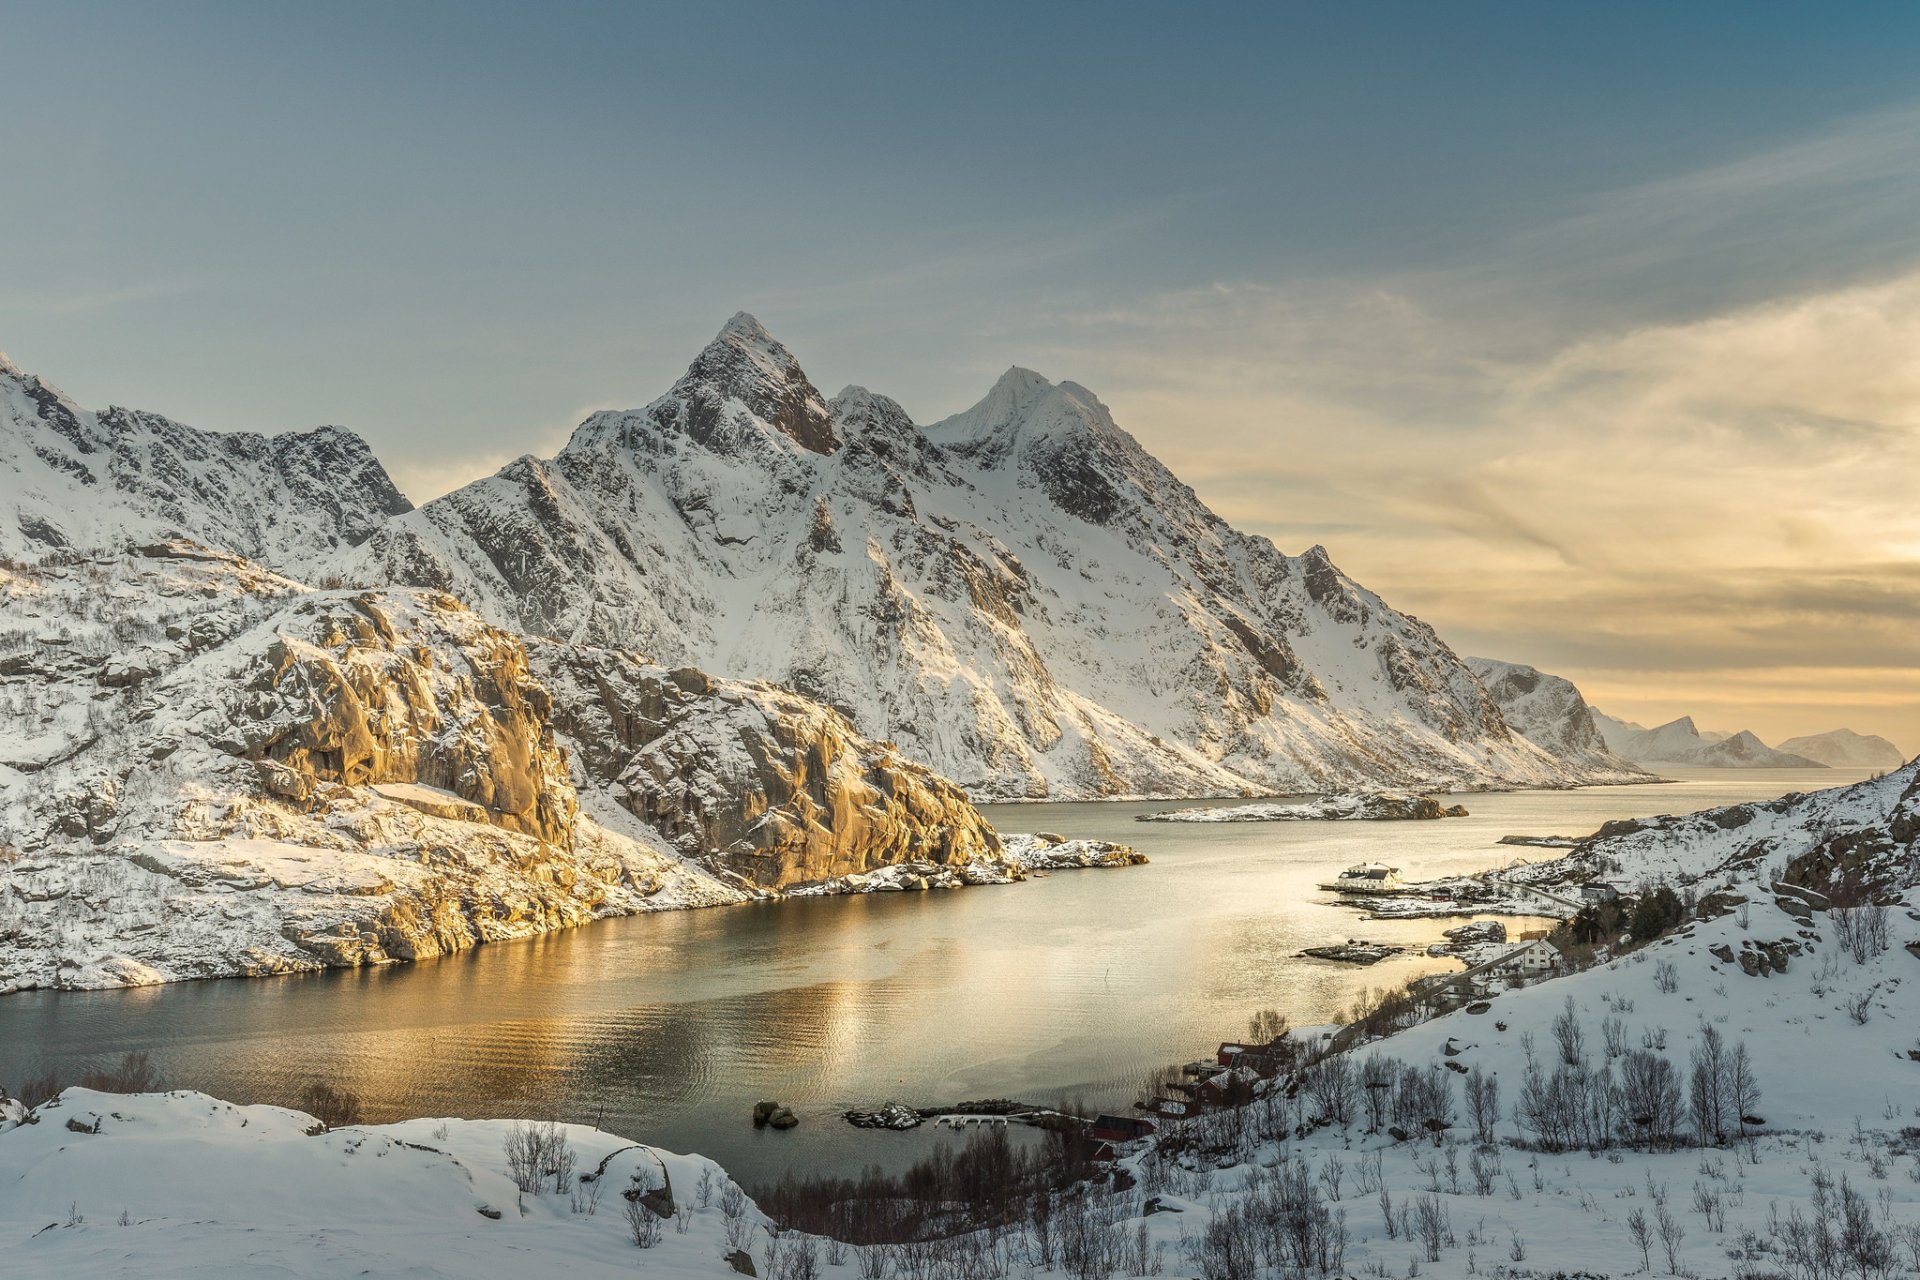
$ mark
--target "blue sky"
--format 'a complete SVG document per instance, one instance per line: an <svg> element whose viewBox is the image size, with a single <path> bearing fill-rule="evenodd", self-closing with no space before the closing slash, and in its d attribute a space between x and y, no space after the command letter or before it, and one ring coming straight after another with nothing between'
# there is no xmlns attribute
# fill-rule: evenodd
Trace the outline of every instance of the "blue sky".
<svg viewBox="0 0 1920 1280"><path fill-rule="evenodd" d="M1844 718L1920 741L1920 687L1911 677L1920 532L1876 486L1913 456L1915 385L1898 379L1920 231L1920 9L1911 6L1426 4L1185 6L371 5L6 4L0 111L8 155L0 188L0 348L91 404L134 403L204 427L274 431L336 421L368 436L416 500L557 442L585 409L650 400L734 309L758 313L830 392L855 380L896 396L922 421L965 407L1011 362L1084 383L1223 513L1295 550L1312 542L1466 648L1560 667L1627 713L1741 720L1774 737Z"/></svg>

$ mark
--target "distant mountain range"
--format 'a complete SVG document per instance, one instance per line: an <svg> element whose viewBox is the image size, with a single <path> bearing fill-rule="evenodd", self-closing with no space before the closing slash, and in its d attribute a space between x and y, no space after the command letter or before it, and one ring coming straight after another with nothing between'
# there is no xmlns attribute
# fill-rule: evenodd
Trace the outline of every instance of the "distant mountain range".
<svg viewBox="0 0 1920 1280"><path fill-rule="evenodd" d="M1861 735L1844 728L1820 734L1791 738L1772 748L1748 730L1730 734L1699 730L1691 717L1684 716L1652 729L1595 711L1595 723L1611 750L1640 764L1702 767L1891 769L1906 762L1896 745L1878 736Z"/></svg>

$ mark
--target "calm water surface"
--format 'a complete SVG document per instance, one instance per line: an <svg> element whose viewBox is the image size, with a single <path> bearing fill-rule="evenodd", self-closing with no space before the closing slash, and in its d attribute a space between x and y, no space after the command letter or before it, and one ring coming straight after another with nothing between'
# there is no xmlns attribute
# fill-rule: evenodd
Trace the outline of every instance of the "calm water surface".
<svg viewBox="0 0 1920 1280"><path fill-rule="evenodd" d="M1358 860L1386 859L1412 877L1471 871L1536 851L1497 847L1501 834L1586 834L1608 819L1693 809L1854 781L1852 771L1691 771L1676 785L1461 796L1472 817L1429 823L1137 824L1134 814L1169 805L1093 804L987 807L998 827L1125 840L1151 855L1148 867L1061 873L1015 886L793 901L636 917L408 966L94 993L29 993L0 999L0 1082L54 1066L70 1077L132 1049L148 1050L170 1082L242 1101L293 1101L304 1081L324 1074L359 1092L371 1121L418 1115L553 1115L720 1160L746 1182L801 1171L904 1165L939 1141L931 1126L906 1134L852 1130L839 1112L895 1098L922 1105L993 1096L1124 1104L1149 1069L1190 1058L1243 1031L1252 1010L1276 1006L1299 1024L1329 1020L1362 989L1450 963L1409 956L1366 968L1296 958L1299 948L1359 936L1421 948L1458 920L1373 922L1331 904L1315 884ZM787 1134L751 1129L750 1105L764 1096L794 1107L803 1124Z"/></svg>

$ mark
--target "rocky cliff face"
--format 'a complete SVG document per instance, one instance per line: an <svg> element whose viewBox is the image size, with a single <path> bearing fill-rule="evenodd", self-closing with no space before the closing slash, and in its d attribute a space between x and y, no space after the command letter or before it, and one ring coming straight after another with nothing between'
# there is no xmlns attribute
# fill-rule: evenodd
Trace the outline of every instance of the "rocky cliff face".
<svg viewBox="0 0 1920 1280"><path fill-rule="evenodd" d="M575 642L627 644L662 662L781 684L845 710L864 733L892 739L981 798L1231 794L1389 783L1428 789L1599 781L1587 763L1561 760L1510 730L1493 698L1429 627L1396 611L1338 571L1320 547L1296 558L1230 528L1118 426L1092 392L1015 368L971 411L923 429L889 399L855 386L826 401L787 350L749 317L737 316L661 399L638 411L594 414L551 461L528 458L388 524L343 562L352 581L413 583L454 592L499 624Z"/></svg>
<svg viewBox="0 0 1920 1280"><path fill-rule="evenodd" d="M1514 729L1557 758L1582 767L1597 780L1628 782L1651 780L1654 776L1610 749L1596 722L1593 710L1572 682L1525 665L1484 658L1467 658L1467 662Z"/></svg>
<svg viewBox="0 0 1920 1280"><path fill-rule="evenodd" d="M51 383L20 370L0 354L0 554L28 559L57 548L100 553L182 537L252 558L282 572L300 573L361 542L389 517L412 509L362 439L336 426L274 436L199 431L152 413L113 407L97 413L81 408Z"/></svg>
<svg viewBox="0 0 1920 1280"><path fill-rule="evenodd" d="M29 602L40 636L0 662L0 699L73 732L20 738L1 772L0 991L25 985L92 986L414 959L638 910L733 901L903 863L963 870L970 881L1019 878L994 833L955 787L886 745L863 740L839 714L790 692L650 666L622 652L522 639L488 624L448 596L419 591L312 592L237 559L181 547L181 556L112 561L97 572L6 569L9 599ZM138 662L84 629L89 600L105 593L149 605ZM65 716L63 699L84 703L85 717Z"/></svg>

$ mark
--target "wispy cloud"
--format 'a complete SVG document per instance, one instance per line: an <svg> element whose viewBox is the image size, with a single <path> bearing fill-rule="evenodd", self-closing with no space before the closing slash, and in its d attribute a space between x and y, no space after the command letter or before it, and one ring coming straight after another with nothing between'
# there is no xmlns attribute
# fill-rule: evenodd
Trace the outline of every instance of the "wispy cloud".
<svg viewBox="0 0 1920 1280"><path fill-rule="evenodd" d="M1920 506L1912 500L1920 449L1920 107L1903 105L1745 159L1603 195L1470 261L1392 278L1219 284L1048 318L1054 368L1100 389L1120 418L1235 521L1286 537L1344 525L1331 550L1348 568L1467 647L1565 669L1604 701L1680 714L1690 693L1772 737L1824 727L1842 709L1888 736L1920 745L1920 677L1861 683L1859 673L1920 670ZM1762 697L1754 673L1790 670L1804 683L1794 699Z"/></svg>

